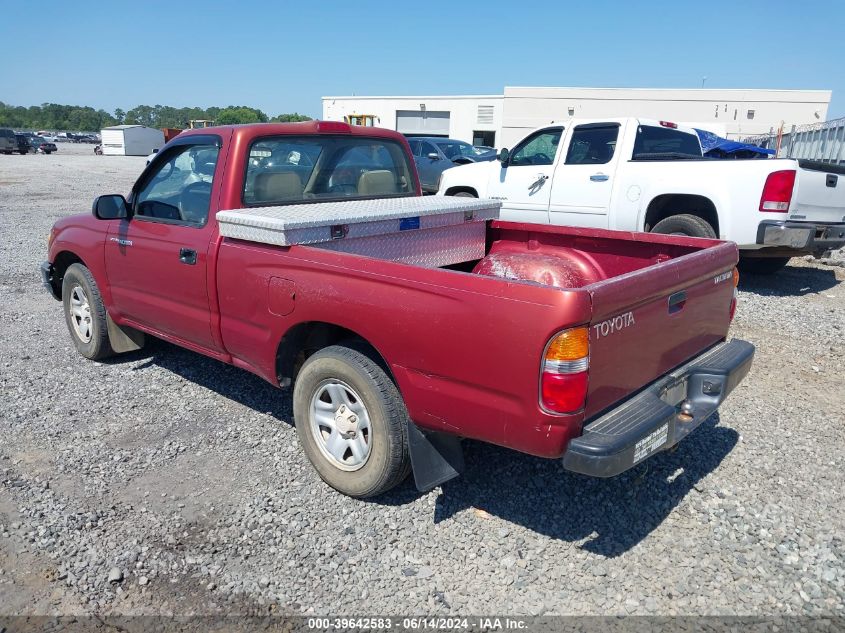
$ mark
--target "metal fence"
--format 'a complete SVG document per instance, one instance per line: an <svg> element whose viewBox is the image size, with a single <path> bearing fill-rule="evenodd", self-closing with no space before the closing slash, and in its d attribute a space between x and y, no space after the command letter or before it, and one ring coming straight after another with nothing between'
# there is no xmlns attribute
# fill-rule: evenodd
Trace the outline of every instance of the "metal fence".
<svg viewBox="0 0 845 633"><path fill-rule="evenodd" d="M840 165L845 165L845 117L823 123L794 126L787 132L780 133L776 131L772 131L768 134L759 135L741 138L742 142L749 143L765 148L777 150L777 158L791 158L806 159Z"/></svg>

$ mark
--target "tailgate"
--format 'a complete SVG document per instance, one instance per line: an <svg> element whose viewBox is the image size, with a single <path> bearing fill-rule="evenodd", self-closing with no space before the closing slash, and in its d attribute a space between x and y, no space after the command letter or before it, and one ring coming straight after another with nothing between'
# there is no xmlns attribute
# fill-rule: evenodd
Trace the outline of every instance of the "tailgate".
<svg viewBox="0 0 845 633"><path fill-rule="evenodd" d="M819 163L800 161L796 181L790 213L790 219L811 222L838 223L845 222L845 175L841 167Z"/></svg>
<svg viewBox="0 0 845 633"><path fill-rule="evenodd" d="M590 356L589 385L585 414L590 417L648 384L712 345L725 339L730 325L730 305L734 295L732 270L739 259L735 243L726 242L652 266L587 286L591 296L593 314L590 326Z"/></svg>

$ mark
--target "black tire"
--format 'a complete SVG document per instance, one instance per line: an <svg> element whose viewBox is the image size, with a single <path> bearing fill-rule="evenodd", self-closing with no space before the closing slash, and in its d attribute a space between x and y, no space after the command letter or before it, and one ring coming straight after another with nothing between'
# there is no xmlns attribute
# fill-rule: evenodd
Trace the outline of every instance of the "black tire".
<svg viewBox="0 0 845 633"><path fill-rule="evenodd" d="M454 197L461 197L472 198L476 198L477 196L470 192L465 191L461 191L451 195Z"/></svg>
<svg viewBox="0 0 845 633"><path fill-rule="evenodd" d="M96 283L88 268L79 263L70 265L64 275L62 289L62 294L66 323L73 342L78 352L83 356L91 360L101 360L114 354L109 341L105 307ZM80 297L79 292L83 293L89 309L85 311L90 321L74 314L73 309L74 300ZM90 332L88 338L84 337L86 325L90 326Z"/></svg>
<svg viewBox="0 0 845 633"><path fill-rule="evenodd" d="M410 471L410 461L407 432L409 421L408 414L398 389L382 367L361 351L342 345L333 345L313 354L303 365L296 379L293 392L293 407L295 422L300 442L308 458L322 479L333 488L346 495L357 498L373 497L388 491L403 481ZM354 470L346 470L324 453L329 445L318 446L318 435L327 432L322 425L312 424L312 401L316 401L326 388L327 384L348 386L359 397L369 422L369 433L360 437L367 440L368 452L365 461ZM331 403L324 402L331 408L336 404L333 399Z"/></svg>
<svg viewBox="0 0 845 633"><path fill-rule="evenodd" d="M697 216L689 214L680 214L665 218L656 224L651 230L651 232L665 234L678 234L691 237L708 238L717 238L716 233L712 226L705 220Z"/></svg>
<svg viewBox="0 0 845 633"><path fill-rule="evenodd" d="M791 259L787 257L740 257L738 268L741 272L762 275L768 275L776 273L786 266Z"/></svg>

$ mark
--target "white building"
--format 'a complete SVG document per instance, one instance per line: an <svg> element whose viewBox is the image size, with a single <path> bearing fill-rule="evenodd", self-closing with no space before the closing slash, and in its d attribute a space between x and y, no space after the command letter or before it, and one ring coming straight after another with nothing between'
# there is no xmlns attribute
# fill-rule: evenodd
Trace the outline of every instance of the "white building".
<svg viewBox="0 0 845 633"><path fill-rule="evenodd" d="M499 147L511 146L530 129L569 118L597 118L631 116L672 121L689 124L731 137L768 133L782 126L788 131L791 126L818 122L826 119L832 91L824 90L709 89L564 88L506 87L501 95L378 97L323 97L323 118L395 129L403 133L453 137L475 144Z"/></svg>
<svg viewBox="0 0 845 633"><path fill-rule="evenodd" d="M453 137L475 144L493 146L502 128L503 95L468 95L462 96L387 97L323 97L323 119L370 125L397 130L405 134Z"/></svg>
<svg viewBox="0 0 845 633"><path fill-rule="evenodd" d="M104 155L146 156L164 145L164 135L161 130L138 125L117 125L101 129L101 144Z"/></svg>

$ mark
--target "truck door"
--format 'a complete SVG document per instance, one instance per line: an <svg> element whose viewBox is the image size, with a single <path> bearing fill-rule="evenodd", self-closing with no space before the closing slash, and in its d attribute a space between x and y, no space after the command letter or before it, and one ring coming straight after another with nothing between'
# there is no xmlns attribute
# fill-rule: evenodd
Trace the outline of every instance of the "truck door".
<svg viewBox="0 0 845 633"><path fill-rule="evenodd" d="M510 153L507 163L497 170L493 169L488 189L491 197L502 200L501 219L513 221L535 223L549 223L549 205L554 162L564 127L550 127L535 132L521 141Z"/></svg>
<svg viewBox="0 0 845 633"><path fill-rule="evenodd" d="M142 325L207 349L214 349L209 310L207 258L215 224L208 221L209 211L220 149L220 139L215 135L187 136L161 152L135 185L130 200L132 216L112 227L105 248L105 261L115 312Z"/></svg>
<svg viewBox="0 0 845 633"><path fill-rule="evenodd" d="M620 124L616 122L606 123L580 124L571 130L570 139L565 159L560 161L555 171L551 190L549 215L551 224L603 228L608 228L608 212L619 153L617 147L620 134Z"/></svg>

